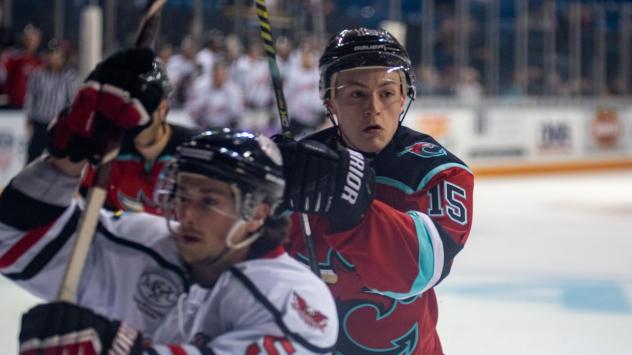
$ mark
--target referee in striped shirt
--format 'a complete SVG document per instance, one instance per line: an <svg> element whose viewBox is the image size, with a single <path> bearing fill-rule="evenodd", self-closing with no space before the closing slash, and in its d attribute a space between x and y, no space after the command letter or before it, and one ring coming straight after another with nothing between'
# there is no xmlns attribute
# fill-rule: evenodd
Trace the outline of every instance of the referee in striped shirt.
<svg viewBox="0 0 632 355"><path fill-rule="evenodd" d="M44 66L33 74L28 82L24 108L27 120L27 124L31 132L31 136L29 141L27 163L41 155L47 145L48 139L47 127L60 110L70 105L77 88L77 76L74 70L65 68L65 52L54 40L49 43L44 56Z"/></svg>

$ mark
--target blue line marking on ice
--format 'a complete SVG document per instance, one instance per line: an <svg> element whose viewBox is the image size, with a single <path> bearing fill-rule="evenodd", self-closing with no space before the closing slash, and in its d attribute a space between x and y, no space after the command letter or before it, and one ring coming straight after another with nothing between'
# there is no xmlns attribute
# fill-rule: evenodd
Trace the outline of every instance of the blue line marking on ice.
<svg viewBox="0 0 632 355"><path fill-rule="evenodd" d="M473 284L461 284L452 286L448 282L438 287L438 291L442 293L495 301L557 304L566 310L582 312L599 312L625 314L632 314L632 302L626 294L621 283L609 280L591 280L565 279L555 280L551 280L516 282L485 282Z"/></svg>

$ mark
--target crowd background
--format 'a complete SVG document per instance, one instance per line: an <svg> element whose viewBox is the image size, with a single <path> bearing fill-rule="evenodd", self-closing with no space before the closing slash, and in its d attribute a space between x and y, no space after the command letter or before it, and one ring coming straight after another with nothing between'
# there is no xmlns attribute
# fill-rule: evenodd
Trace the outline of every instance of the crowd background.
<svg viewBox="0 0 632 355"><path fill-rule="evenodd" d="M376 27L398 25L398 34L409 50L416 72L419 97L456 99L470 105L488 97L624 97L631 94L632 24L632 3L628 1L550 0L479 0L389 1L273 0L267 1L277 42L278 61L284 81L289 109L296 131L302 132L323 124L325 117L317 92L317 60L328 35L344 27L359 26ZM175 88L171 107L184 109L199 127L230 126L269 132L277 129L267 64L262 54L253 2L244 0L171 0L167 2L157 51ZM68 68L77 68L79 20L82 8L90 4L103 8L104 55L129 44L134 35L145 1L93 0L56 0L44 2L33 0L0 0L2 22L0 79L3 88L0 105L10 108L22 108L29 74L42 65L41 55L52 39L64 50ZM40 28L40 40L34 42L28 34ZM235 117L248 117L247 122L236 122Z"/></svg>

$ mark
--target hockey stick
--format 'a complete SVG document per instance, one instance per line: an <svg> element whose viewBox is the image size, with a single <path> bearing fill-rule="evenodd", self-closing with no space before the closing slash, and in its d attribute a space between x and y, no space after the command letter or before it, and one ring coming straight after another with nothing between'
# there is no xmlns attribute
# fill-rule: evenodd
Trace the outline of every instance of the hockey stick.
<svg viewBox="0 0 632 355"><path fill-rule="evenodd" d="M256 10L260 26L260 36L263 42L263 47L267 57L273 87L276 99L277 107L281 122L282 132L282 136L287 140L292 140L293 136L290 130L289 125L290 125L280 72L277 64L274 43L269 20L269 13L265 4L265 0L256 0ZM310 268L317 276L321 276L316 257L314 244L308 217L306 213L300 213L301 227L308 256L308 260Z"/></svg>
<svg viewBox="0 0 632 355"><path fill-rule="evenodd" d="M95 232L100 211L105 200L113 163L119 152L123 135L122 130L117 130L111 134L105 150L106 154L97 165L94 181L88 191L84 209L80 218L77 230L77 236L75 240L60 288L57 299L61 301L75 302L77 290L81 275ZM158 30L160 10L167 0L148 0L146 11L141 21L135 44L137 48L151 47L154 37Z"/></svg>

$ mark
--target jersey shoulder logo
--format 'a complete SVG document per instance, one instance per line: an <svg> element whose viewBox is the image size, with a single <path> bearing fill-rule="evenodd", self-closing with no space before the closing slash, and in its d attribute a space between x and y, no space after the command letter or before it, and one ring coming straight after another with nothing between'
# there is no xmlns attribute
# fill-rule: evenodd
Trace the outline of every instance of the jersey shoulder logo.
<svg viewBox="0 0 632 355"><path fill-rule="evenodd" d="M442 156L448 155L447 154L446 150L442 147L433 143L427 142L417 142L413 144L406 147L403 151L398 154L399 157L407 153L411 153L416 155L422 158L430 158Z"/></svg>
<svg viewBox="0 0 632 355"><path fill-rule="evenodd" d="M328 317L322 313L308 305L307 301L297 293L293 292L292 298L293 297L291 305L293 309L297 311L302 320L310 327L318 329L322 332L324 332L324 329L327 325L328 321Z"/></svg>

